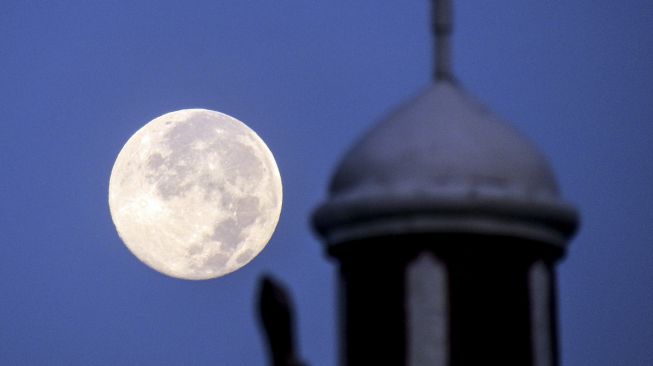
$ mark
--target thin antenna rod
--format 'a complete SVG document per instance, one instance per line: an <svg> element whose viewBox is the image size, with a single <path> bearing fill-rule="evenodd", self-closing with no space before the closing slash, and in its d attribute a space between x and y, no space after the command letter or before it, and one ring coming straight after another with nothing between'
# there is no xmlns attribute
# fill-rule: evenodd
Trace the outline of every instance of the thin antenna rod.
<svg viewBox="0 0 653 366"><path fill-rule="evenodd" d="M452 9L451 0L433 0L432 14L433 28L435 36L435 67L434 76L436 81L453 81L453 77L451 67L451 58L450 35L452 31Z"/></svg>

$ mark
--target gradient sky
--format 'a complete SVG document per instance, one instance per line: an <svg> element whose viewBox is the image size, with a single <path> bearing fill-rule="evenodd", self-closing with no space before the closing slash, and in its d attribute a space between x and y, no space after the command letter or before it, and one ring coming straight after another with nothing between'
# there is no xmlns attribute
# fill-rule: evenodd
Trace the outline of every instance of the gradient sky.
<svg viewBox="0 0 653 366"><path fill-rule="evenodd" d="M432 48L428 1L301 1L297 0L205 1L3 1L0 8L0 203L0 365L262 365L268 360L254 310L258 276L269 271L290 286L298 313L300 349L311 365L337 365L335 267L308 226L310 213L324 197L329 176L348 147L390 109L423 88L430 81ZM563 365L653 365L653 4L650 0L516 1L455 0L454 70L464 86L535 141L553 164L565 197L579 206L583 224L558 272L562 355ZM175 280L152 271L131 255L118 238L109 214L107 196L111 167L122 145L139 128L157 115L183 108L208 108L231 114L256 130L274 152L284 180L284 206L277 232L263 253L244 269L218 280L199 282Z"/></svg>

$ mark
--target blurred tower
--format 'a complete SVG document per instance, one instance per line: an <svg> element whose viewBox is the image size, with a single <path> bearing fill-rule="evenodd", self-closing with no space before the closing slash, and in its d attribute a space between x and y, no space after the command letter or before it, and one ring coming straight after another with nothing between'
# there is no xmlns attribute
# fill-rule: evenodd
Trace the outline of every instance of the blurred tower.
<svg viewBox="0 0 653 366"><path fill-rule="evenodd" d="M346 154L331 180L328 199L316 209L313 219L314 227L326 243L327 253L339 262L342 342L341 359L343 365L522 365L553 366L558 364L555 263L564 255L567 243L577 227L577 211L562 199L553 173L545 158L529 141L463 90L450 72L449 42L451 10L448 0L435 1L433 20L437 46L434 83L383 119Z"/></svg>

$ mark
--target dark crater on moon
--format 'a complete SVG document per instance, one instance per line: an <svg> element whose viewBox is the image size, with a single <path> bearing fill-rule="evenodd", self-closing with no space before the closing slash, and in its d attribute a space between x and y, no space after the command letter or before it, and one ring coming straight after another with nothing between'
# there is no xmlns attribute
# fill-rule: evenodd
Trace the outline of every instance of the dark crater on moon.
<svg viewBox="0 0 653 366"><path fill-rule="evenodd" d="M255 254L254 254L253 250L249 249L248 249L244 251L236 258L237 265L238 264L243 264L247 262L253 258Z"/></svg>
<svg viewBox="0 0 653 366"><path fill-rule="evenodd" d="M220 253L214 255L207 259L205 266L208 266L212 268L224 268L226 264L229 260L230 256Z"/></svg>
<svg viewBox="0 0 653 366"><path fill-rule="evenodd" d="M232 206L235 211L233 216L226 219L218 223L214 226L213 231L208 239L219 242L221 251L230 255L239 248L245 238L244 234L250 226L254 224L259 214L259 199L251 196L237 199Z"/></svg>

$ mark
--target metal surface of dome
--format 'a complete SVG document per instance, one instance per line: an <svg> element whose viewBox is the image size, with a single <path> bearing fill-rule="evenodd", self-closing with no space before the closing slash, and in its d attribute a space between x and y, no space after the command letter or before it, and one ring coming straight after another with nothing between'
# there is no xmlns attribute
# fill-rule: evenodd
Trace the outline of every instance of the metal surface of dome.
<svg viewBox="0 0 653 366"><path fill-rule="evenodd" d="M374 127L346 155L337 169L330 184L330 198L314 213L315 228L332 244L375 236L399 234L444 232L457 233L478 233L514 236L561 245L574 232L577 216L573 207L561 200L553 172L542 154L512 126L498 118L487 108L450 81L437 81L417 96L401 106Z"/></svg>
<svg viewBox="0 0 653 366"><path fill-rule="evenodd" d="M529 197L558 195L558 189L552 172L546 160L529 141L518 133L513 127L497 118L483 105L449 82L439 82L433 84L422 93L397 109L366 135L346 156L336 171L330 186L330 193L334 195L348 194L357 191L377 191L381 194L391 193L406 185L430 191L433 195L448 190L453 186L470 192L474 190L479 194Z"/></svg>

